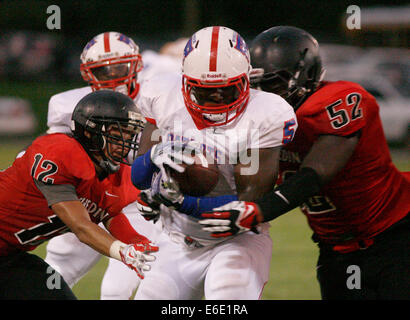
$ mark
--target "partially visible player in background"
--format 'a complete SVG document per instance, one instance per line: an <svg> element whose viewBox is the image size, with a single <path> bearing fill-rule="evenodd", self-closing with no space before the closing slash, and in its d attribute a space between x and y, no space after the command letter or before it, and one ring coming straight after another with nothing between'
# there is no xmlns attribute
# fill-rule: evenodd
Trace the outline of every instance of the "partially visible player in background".
<svg viewBox="0 0 410 320"><path fill-rule="evenodd" d="M158 52L153 50L146 50L142 51L141 55L144 66L142 70L138 74L139 79L144 82L150 79L154 76L161 74L174 73L182 73L182 61L184 49L185 45L189 38L179 38L179 39L165 43L159 50Z"/></svg>
<svg viewBox="0 0 410 320"><path fill-rule="evenodd" d="M267 30L256 37L250 49L253 69L253 85L263 90L281 95L295 108L299 126L294 139L282 149L280 163L280 186L254 203L234 202L203 215L210 220L203 220L204 228L217 236L223 233L234 233L237 229L248 230L254 226L254 221L270 221L298 206L303 210L314 233L312 239L319 244L320 254L317 265L317 274L323 299L410 299L410 235L409 231L410 191L410 173L399 172L392 162L379 114L379 107L374 97L358 84L346 81L322 82L323 72L318 43L312 35L298 28L286 26L278 26ZM246 211L247 221L239 221ZM348 277L355 279L349 286Z"/></svg>
<svg viewBox="0 0 410 320"><path fill-rule="evenodd" d="M259 299L265 284L268 280L272 246L267 223L258 227L259 235L250 232L226 239L215 239L201 229L197 222L203 212L235 199L254 200L273 188L277 173L280 147L292 139L297 126L293 109L286 101L277 95L250 89L249 84L250 59L247 44L236 31L222 26L212 26L197 31L186 44L183 62L183 75L152 78L145 86L138 103L148 122L141 138L140 155L133 163L132 172L133 183L147 196L141 198L143 205L151 205L154 210L161 203L159 212L165 229L158 238L159 254L156 264L138 288L135 299L250 299ZM203 152L218 166L219 178L216 188L204 196L196 197L181 193L176 185L171 183L165 168L169 165L178 168L175 148L193 148L199 153ZM161 132L162 142L153 141L150 132L158 128Z"/></svg>
<svg viewBox="0 0 410 320"><path fill-rule="evenodd" d="M181 68L182 47L179 59L152 53L147 55L149 59L149 65L144 65L138 47L133 40L123 34L115 32L106 32L96 36L85 46L81 56L81 73L84 79L89 85L85 87L71 90L54 95L49 101L48 118L48 133L61 132L69 132L71 115L74 107L81 98L90 92L102 89L107 89L121 92L128 95L137 102L142 82L141 78L146 79L150 78L153 73L179 72ZM101 257L99 253L82 244L70 233L50 240L47 249L46 261L61 273L71 288L77 282L98 262ZM140 280L131 272L113 259L110 259L108 267L103 279L101 290L101 299L128 299L138 285ZM123 210L131 224L141 233L154 241L161 229L161 222L153 224L144 220L141 216L135 204L131 204Z"/></svg>
<svg viewBox="0 0 410 320"><path fill-rule="evenodd" d="M45 241L66 232L70 232L84 244L100 253L120 260L143 279L143 272L149 270L147 263L156 259L149 253L157 251L158 247L152 246L149 240L135 231L122 213L123 207L136 200L139 191L131 184L129 163L125 160L129 152L136 150L137 144L134 139L141 131L146 122L130 98L120 93L105 90L87 94L77 105L73 113L72 135L61 133L43 135L34 140L23 155L15 160L12 166L0 174L0 299L34 300L43 299L76 299L64 278L58 282L60 287L50 285L50 276L55 273L44 261L35 255L26 253ZM103 222L109 233L96 225Z"/></svg>

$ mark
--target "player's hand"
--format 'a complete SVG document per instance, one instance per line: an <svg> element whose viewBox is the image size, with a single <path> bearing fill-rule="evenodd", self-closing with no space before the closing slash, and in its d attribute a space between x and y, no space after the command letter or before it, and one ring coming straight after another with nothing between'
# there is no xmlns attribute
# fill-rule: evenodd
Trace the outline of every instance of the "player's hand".
<svg viewBox="0 0 410 320"><path fill-rule="evenodd" d="M148 241L147 243L142 243L130 244L120 249L120 254L122 262L135 271L140 278L144 280L144 272L151 270L151 266L146 263L152 262L157 258L149 253L153 252L157 252L159 247L151 245Z"/></svg>
<svg viewBox="0 0 410 320"><path fill-rule="evenodd" d="M151 186L151 190L152 198L156 201L163 204L168 207L178 210L181 206L184 199L183 195L180 191L177 182L173 178L168 175L164 177L160 171L154 178Z"/></svg>
<svg viewBox="0 0 410 320"><path fill-rule="evenodd" d="M169 142L162 142L157 144L152 147L150 156L153 163L160 169L163 176L166 177L167 175L166 168L168 167L176 171L181 173L185 171L185 167L180 164L185 164L190 165L194 163L194 160L191 154L194 149L191 143L187 142L171 141Z"/></svg>
<svg viewBox="0 0 410 320"><path fill-rule="evenodd" d="M217 238L230 236L250 230L257 233L256 225L262 221L262 216L258 207L255 203L242 201L234 201L222 206L214 209L214 211L202 213L203 220L199 220L199 222L203 227L201 228L205 231L211 232L211 236Z"/></svg>
<svg viewBox="0 0 410 320"><path fill-rule="evenodd" d="M155 224L158 220L160 216L160 203L152 198L151 189L147 189L140 192L140 193L137 197L137 207L144 219L148 221L152 221Z"/></svg>

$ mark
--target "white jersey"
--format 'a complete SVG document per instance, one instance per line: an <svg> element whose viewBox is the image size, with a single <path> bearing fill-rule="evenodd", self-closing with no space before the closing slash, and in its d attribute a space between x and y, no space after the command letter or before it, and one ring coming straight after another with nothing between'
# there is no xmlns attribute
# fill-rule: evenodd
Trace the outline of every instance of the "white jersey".
<svg viewBox="0 0 410 320"><path fill-rule="evenodd" d="M47 123L48 128L47 133L71 133L71 117L75 107L80 100L86 95L92 92L91 86L86 86L88 87L79 88L66 91L52 96L49 101Z"/></svg>
<svg viewBox="0 0 410 320"><path fill-rule="evenodd" d="M182 69L182 58L180 59L169 55L161 54L151 50L146 50L141 54L144 68L138 73L138 77L139 81L145 81L157 75L167 73L181 73Z"/></svg>
<svg viewBox="0 0 410 320"><path fill-rule="evenodd" d="M71 117L75 107L80 100L86 95L92 92L90 85L85 87L69 90L52 96L49 101L47 123L48 128L47 133L71 133ZM146 80L151 78L155 75L169 73L181 73L182 64L181 60L175 58L170 56L158 54L153 51L147 50L142 53L144 67L141 72L138 73L138 81L140 85L140 90ZM134 100L138 106L137 100L139 96L138 94Z"/></svg>
<svg viewBox="0 0 410 320"><path fill-rule="evenodd" d="M220 175L218 183L215 188L208 196L236 194L236 190L233 172L235 164L239 161L245 162L252 160L252 164L247 172L242 174L255 174L258 169L258 152L251 153L250 159L246 157L246 150L250 149L269 148L281 146L284 140L285 123L293 119L294 123L293 129L297 130L296 117L292 107L283 99L277 95L251 89L249 101L243 113L233 122L224 126L207 128L198 130L184 103L181 89L182 81L181 76L176 75L158 76L146 82L139 100L139 105L141 112L146 118L154 120L160 131L162 141L195 141L199 143L206 154L207 160L211 159L217 164ZM165 228L170 232L178 232L204 243L208 240L217 241L206 232L201 230L196 218L165 208L161 214Z"/></svg>

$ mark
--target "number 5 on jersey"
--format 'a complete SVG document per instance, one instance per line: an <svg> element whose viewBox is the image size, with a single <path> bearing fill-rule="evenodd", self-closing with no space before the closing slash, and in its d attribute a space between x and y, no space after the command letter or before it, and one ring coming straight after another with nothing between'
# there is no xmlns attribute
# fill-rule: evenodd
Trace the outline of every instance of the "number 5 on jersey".
<svg viewBox="0 0 410 320"><path fill-rule="evenodd" d="M292 118L291 120L285 121L285 123L283 131L283 137L282 144L284 145L292 141L295 133L295 128L294 128L296 124L296 120Z"/></svg>
<svg viewBox="0 0 410 320"><path fill-rule="evenodd" d="M34 161L33 165L31 169L31 175L34 179L42 182L46 184L54 184L54 179L50 177L55 174L58 170L58 166L53 162L49 160L43 159L43 155L38 153L34 157ZM43 170L40 169L45 169Z"/></svg>

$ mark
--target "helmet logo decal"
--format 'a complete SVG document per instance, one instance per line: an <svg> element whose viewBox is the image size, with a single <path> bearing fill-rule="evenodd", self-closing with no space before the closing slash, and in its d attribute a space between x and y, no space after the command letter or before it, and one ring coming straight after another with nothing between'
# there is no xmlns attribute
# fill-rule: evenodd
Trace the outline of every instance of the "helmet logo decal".
<svg viewBox="0 0 410 320"><path fill-rule="evenodd" d="M121 41L134 48L134 46L130 38L129 38L123 34L119 34L118 40Z"/></svg>
<svg viewBox="0 0 410 320"><path fill-rule="evenodd" d="M81 55L81 59L84 60L86 59L86 55L89 49L95 44L96 44L97 40L96 42L96 37L95 37L89 41L85 47L84 50ZM89 57L87 60L88 63L88 61L92 61L91 57L90 59Z"/></svg>
<svg viewBox="0 0 410 320"><path fill-rule="evenodd" d="M85 49L88 50L96 43L96 41L95 37L89 41L86 46Z"/></svg>
<svg viewBox="0 0 410 320"><path fill-rule="evenodd" d="M196 41L195 37L195 33L188 41L184 49L184 59L188 56L191 51L192 53L193 47L194 49L193 43L197 42Z"/></svg>
<svg viewBox="0 0 410 320"><path fill-rule="evenodd" d="M104 33L104 48L105 52L109 52L111 51L110 47L109 32L105 32L107 33Z"/></svg>
<svg viewBox="0 0 410 320"><path fill-rule="evenodd" d="M246 43L238 33L234 33L234 37L233 41L236 43L234 47L236 49L242 53L246 58L248 61L248 62L250 61L249 57L248 48Z"/></svg>
<svg viewBox="0 0 410 320"><path fill-rule="evenodd" d="M211 46L210 50L211 50L210 54L209 71L212 72L216 72L217 66L217 56L218 44L219 32L220 28L219 26L215 26L212 31Z"/></svg>

